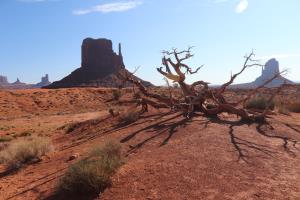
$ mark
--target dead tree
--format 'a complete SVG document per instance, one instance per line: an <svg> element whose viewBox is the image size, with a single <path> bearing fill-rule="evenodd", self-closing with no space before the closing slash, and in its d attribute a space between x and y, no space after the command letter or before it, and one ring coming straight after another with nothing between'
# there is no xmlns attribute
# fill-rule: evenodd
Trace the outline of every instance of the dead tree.
<svg viewBox="0 0 300 200"><path fill-rule="evenodd" d="M168 79L179 85L183 95L183 99L175 98L173 95L165 96L149 91L141 82L133 77L131 73L124 71L120 72L119 75L122 79L130 82L136 86L140 91L143 94L140 100L138 100L138 105L142 104L144 109L147 110L148 105L158 108L170 108L177 111L182 111L188 119L195 113L200 112L208 116L216 116L224 112L237 115L243 120L255 122L260 121L265 121L268 111L268 105L265 111L261 112L254 112L246 109L244 105L258 90L264 87L269 83L287 71L284 71L276 74L270 79L265 81L265 83L253 90L243 99L237 102L232 103L227 101L224 95L225 92L228 88L235 80L235 79L247 69L256 66L261 66L257 60L252 59L255 56L253 52L245 56L245 61L242 68L238 73L231 75L230 80L222 85L218 88L210 88L209 83L201 80L190 84L186 83L186 75L191 75L199 72L199 71L203 66L198 67L194 70L183 62L194 56L191 53L191 47L186 50L178 52L176 48L171 51L163 51L162 67L156 68L158 72ZM281 86L268 100L269 104L280 90Z"/></svg>

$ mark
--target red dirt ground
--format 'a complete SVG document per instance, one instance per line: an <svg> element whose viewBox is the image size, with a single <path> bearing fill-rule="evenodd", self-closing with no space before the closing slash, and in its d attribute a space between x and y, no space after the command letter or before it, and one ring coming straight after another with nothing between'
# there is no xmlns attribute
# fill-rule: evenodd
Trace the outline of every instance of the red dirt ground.
<svg viewBox="0 0 300 200"><path fill-rule="evenodd" d="M182 117L180 113L171 113L167 110L156 111L152 110L136 122L126 126L119 126L117 119L110 117L106 111L110 92L99 95L103 89L72 89L81 99L73 107L63 103L68 97L67 90L55 90L55 92L46 90L26 91L14 91L17 95L7 95L5 91L0 91L0 113L2 118L0 122L1 127L8 123L2 134L6 134L11 131L17 131L27 130L29 124L33 124L31 128L36 135L45 129L43 133L48 132L47 136L52 139L55 151L44 157L41 162L26 167L13 174L6 174L0 166L0 199L74 199L55 192L55 186L66 168L74 161L68 162L69 155L77 153L82 157L92 147L108 140L121 141L126 162L118 171L113 178L113 186L97 197L80 197L76 199L101 199L105 200L176 199L229 199L261 199L296 200L300 198L300 114L293 114L289 116L277 114L268 119L269 124L248 124L237 122L236 116L224 115L219 119L209 119L200 115L188 120ZM46 99L50 98L54 101L44 114L41 107L33 106L34 92L41 92ZM72 122L80 122L76 129L69 134L61 126ZM101 99L97 103L99 109L91 110L97 105L93 103L92 98ZM61 98L60 102L55 102L56 98ZM79 102L85 102L87 106L83 106ZM77 111L77 105L82 107Z"/></svg>

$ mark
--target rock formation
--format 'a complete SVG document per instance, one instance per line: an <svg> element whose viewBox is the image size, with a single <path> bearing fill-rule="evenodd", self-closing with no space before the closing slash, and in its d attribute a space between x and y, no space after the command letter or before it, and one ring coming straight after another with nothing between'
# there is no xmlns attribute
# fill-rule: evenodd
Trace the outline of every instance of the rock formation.
<svg viewBox="0 0 300 200"><path fill-rule="evenodd" d="M261 76L256 79L253 83L255 86L259 86L263 84L266 80L271 79L276 74L280 72L279 66L279 62L274 58L272 58L266 63L262 70L262 72ZM281 76L279 76L279 77L275 79L270 83L265 87L277 87L283 84L284 82L288 84L293 84L293 82Z"/></svg>
<svg viewBox="0 0 300 200"><path fill-rule="evenodd" d="M41 78L41 82L38 83L34 86L39 88L44 87L49 85L52 83L49 81L49 77L47 73L45 76Z"/></svg>
<svg viewBox="0 0 300 200"><path fill-rule="evenodd" d="M273 58L268 61L267 61L265 65L262 69L262 74L254 81L250 83L238 84L232 86L232 88L254 88L259 86L263 84L268 80L272 78L276 74L280 72L279 62L274 58ZM281 76L278 77L268 84L265 86L270 88L274 87L278 87L284 83L289 84L293 84L293 82Z"/></svg>
<svg viewBox="0 0 300 200"><path fill-rule="evenodd" d="M126 70L123 62L123 58L121 48L121 44L119 44L119 54L116 54L113 50L112 45L112 41L107 39L96 39L88 38L83 41L82 46L82 51L81 56L82 58L81 67L72 72L71 74L59 81L53 83L44 88L58 88L81 87L116 87L120 86L124 82L121 80L116 76L119 70ZM144 81L145 85L151 86L151 83Z"/></svg>
<svg viewBox="0 0 300 200"><path fill-rule="evenodd" d="M21 83L21 82L18 77L17 80L13 83L11 83L15 85L22 84L24 83Z"/></svg>
<svg viewBox="0 0 300 200"><path fill-rule="evenodd" d="M7 77L5 76L1 76L0 74L0 85L7 85L8 84Z"/></svg>
<svg viewBox="0 0 300 200"><path fill-rule="evenodd" d="M29 84L21 82L19 78L14 82L13 83L9 83L7 80L7 77L3 76L0 76L0 88L5 89L27 89L36 88L40 88L48 85L52 83L50 82L49 81L49 77L47 73L44 78L43 76L41 79L41 82L36 84Z"/></svg>

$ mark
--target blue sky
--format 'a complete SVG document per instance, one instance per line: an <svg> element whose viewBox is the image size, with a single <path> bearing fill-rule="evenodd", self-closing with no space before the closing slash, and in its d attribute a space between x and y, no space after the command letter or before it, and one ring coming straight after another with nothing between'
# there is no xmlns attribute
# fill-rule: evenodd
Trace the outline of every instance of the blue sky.
<svg viewBox="0 0 300 200"><path fill-rule="evenodd" d="M183 49L189 46L196 46L193 50L195 57L188 63L196 67L204 64L204 68L188 80L192 81L200 79L216 84L226 81L232 72L236 72L241 68L243 61L243 56L253 50L263 63L269 58L274 57L278 59L282 68L287 68L291 71L287 77L295 81L300 81L300 0L129 0L6 0L0 0L0 74L8 76L10 83L18 77L24 82L33 83L38 82L41 76L48 72L52 81L61 79L75 69L80 66L80 49L82 41L85 37L106 38L113 40L116 51L118 42L122 42L125 63L129 71L141 65L137 75L156 84L164 84L163 78L154 69L161 64L161 51L173 48ZM260 73L261 69L255 68L249 70L237 80L238 83L253 81Z"/></svg>

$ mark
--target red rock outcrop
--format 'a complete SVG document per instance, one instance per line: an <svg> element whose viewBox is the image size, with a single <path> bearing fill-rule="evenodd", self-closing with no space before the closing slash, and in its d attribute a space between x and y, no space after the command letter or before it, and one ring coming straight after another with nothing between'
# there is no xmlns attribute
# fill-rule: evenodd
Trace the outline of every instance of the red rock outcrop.
<svg viewBox="0 0 300 200"><path fill-rule="evenodd" d="M119 70L126 70L123 62L123 58L121 50L121 46L119 43L119 54L116 54L113 50L112 45L112 41L107 39L96 39L88 38L83 41L82 46L82 58L81 67L72 72L71 74L59 81L53 83L44 88L59 88L82 87L119 87L123 81L119 79L116 75ZM145 84L149 86L152 84L144 81Z"/></svg>

